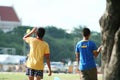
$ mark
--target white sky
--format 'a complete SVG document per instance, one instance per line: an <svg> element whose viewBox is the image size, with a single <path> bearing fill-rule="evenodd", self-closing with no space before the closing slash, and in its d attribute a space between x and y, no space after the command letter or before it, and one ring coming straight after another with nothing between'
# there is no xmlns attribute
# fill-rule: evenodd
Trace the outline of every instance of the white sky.
<svg viewBox="0 0 120 80"><path fill-rule="evenodd" d="M0 5L3 6L1 5L9 6L13 6L19 17L22 21L23 26L24 25L39 26L44 26L51 25L55 26L59 28L67 29L68 30L72 30L74 26L75 27L76 27L80 25L85 25L91 29L92 30L100 32L99 19L101 17L105 10L106 2L105 2L106 0L73 0L0 0Z"/></svg>

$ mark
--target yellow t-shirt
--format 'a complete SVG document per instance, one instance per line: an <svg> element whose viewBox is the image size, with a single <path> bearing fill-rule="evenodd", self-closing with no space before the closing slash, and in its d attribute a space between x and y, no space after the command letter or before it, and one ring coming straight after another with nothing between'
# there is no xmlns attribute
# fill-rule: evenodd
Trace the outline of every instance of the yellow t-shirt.
<svg viewBox="0 0 120 80"><path fill-rule="evenodd" d="M27 37L25 41L29 44L30 48L29 56L27 61L26 64L27 67L30 68L37 70L43 70L44 66L44 55L46 54L50 54L49 45L44 41L40 40L36 38L30 37L28 37L28 39Z"/></svg>

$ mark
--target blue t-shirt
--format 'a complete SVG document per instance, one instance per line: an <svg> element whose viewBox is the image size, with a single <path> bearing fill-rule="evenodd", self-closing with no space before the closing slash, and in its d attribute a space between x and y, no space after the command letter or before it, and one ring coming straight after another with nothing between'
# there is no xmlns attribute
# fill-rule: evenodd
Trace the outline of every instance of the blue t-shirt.
<svg viewBox="0 0 120 80"><path fill-rule="evenodd" d="M80 54L79 58L80 56L79 67L80 70L85 70L93 68L97 67L96 66L95 62L94 57L93 51L96 50L97 50L97 48L94 42L89 40L87 41L79 41L76 46L75 52Z"/></svg>

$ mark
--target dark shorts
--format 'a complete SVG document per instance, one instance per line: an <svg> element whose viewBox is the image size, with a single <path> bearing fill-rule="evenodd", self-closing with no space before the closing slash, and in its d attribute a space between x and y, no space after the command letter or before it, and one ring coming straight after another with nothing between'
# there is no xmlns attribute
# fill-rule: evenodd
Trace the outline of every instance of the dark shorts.
<svg viewBox="0 0 120 80"><path fill-rule="evenodd" d="M29 68L27 68L26 73L26 75L31 76L40 76L42 80L43 78L43 70L37 70Z"/></svg>
<svg viewBox="0 0 120 80"><path fill-rule="evenodd" d="M95 68L91 68L93 69L86 70L82 70L81 72L81 76L82 80L97 80L97 69Z"/></svg>

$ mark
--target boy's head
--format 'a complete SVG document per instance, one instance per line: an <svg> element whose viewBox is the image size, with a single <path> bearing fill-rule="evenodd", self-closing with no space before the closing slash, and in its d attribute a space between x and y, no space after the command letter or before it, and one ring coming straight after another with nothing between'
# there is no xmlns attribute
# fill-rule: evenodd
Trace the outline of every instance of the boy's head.
<svg viewBox="0 0 120 80"><path fill-rule="evenodd" d="M84 38L85 37L89 37L91 32L90 32L89 28L84 28L82 33L83 33Z"/></svg>
<svg viewBox="0 0 120 80"><path fill-rule="evenodd" d="M45 29L41 27L40 26L37 30L37 36L42 39L45 33Z"/></svg>

